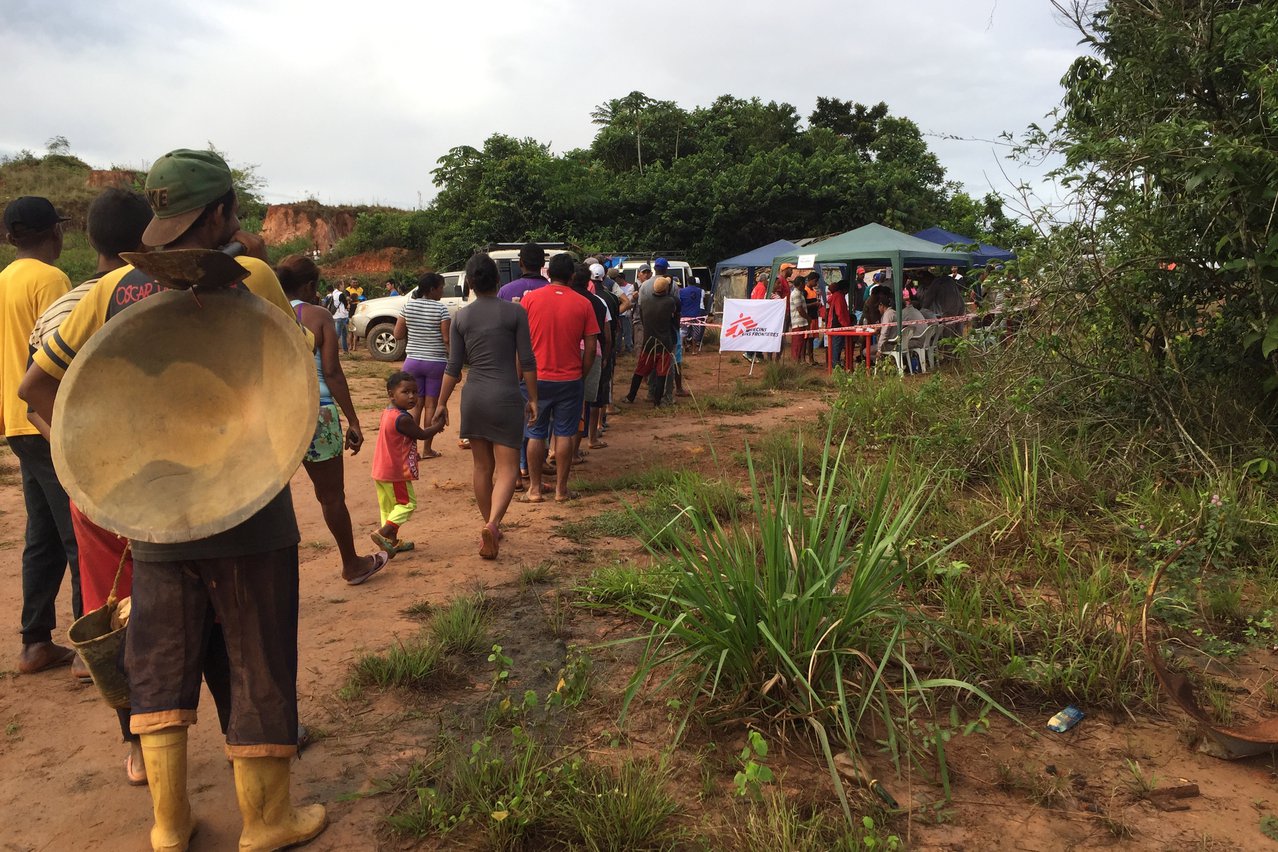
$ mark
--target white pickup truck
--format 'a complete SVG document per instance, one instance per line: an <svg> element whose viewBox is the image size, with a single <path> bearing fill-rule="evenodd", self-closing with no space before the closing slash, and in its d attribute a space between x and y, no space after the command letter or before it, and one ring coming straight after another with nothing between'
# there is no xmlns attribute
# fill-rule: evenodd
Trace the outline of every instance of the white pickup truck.
<svg viewBox="0 0 1278 852"><path fill-rule="evenodd" d="M350 325L357 338L363 338L371 355L380 361L399 361L404 359L406 341L396 339L393 332L404 305L412 296L400 295L369 299L358 304L351 318ZM468 301L469 292L464 285L464 272L443 273L445 280L444 294L441 300L453 314Z"/></svg>

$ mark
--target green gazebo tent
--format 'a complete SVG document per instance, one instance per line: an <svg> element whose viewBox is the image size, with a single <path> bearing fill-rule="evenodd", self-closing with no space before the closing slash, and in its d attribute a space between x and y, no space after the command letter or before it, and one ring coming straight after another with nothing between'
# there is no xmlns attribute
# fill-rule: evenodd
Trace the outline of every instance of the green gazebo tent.
<svg viewBox="0 0 1278 852"><path fill-rule="evenodd" d="M942 246L881 225L872 223L809 245L794 253L777 256L773 262L773 281L782 263L797 263L801 257L816 265L840 263L891 266L893 273L892 279L898 322L898 338L901 332L903 270L910 267L933 266L971 266L972 260L970 253L946 249Z"/></svg>

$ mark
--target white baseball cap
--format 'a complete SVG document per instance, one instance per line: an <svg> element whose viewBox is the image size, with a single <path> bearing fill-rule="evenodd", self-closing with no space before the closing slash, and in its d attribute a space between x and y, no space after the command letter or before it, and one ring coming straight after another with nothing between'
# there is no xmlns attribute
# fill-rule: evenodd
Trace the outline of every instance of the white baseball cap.
<svg viewBox="0 0 1278 852"><path fill-rule="evenodd" d="M592 281L593 280L603 280L605 277L605 269L600 263L594 263L589 266Z"/></svg>

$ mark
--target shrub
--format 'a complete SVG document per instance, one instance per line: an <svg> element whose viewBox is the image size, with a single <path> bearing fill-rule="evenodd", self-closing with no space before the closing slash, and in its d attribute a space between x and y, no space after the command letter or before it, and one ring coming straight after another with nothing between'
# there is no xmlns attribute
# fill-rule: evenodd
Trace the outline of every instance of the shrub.
<svg viewBox="0 0 1278 852"><path fill-rule="evenodd" d="M714 719L740 718L743 713L791 726L810 725L822 747L831 773L837 777L828 734L832 732L839 747L855 749L859 735L872 728L897 760L921 747L909 719L932 689L957 688L990 700L975 687L949 678L918 678L906 654L904 638L911 629L931 630L936 624L907 610L900 597L904 566L899 552L925 503L926 481L921 475L902 476L888 463L869 500L853 505L841 499L843 444L833 455L827 444L818 466L817 480L808 490L794 468L776 467L766 489L749 464L754 522L725 525L705 503L688 505L692 533L673 542L678 571L667 606L658 610L632 606L629 611L653 625L640 665L627 691L622 714L655 671L672 671L662 684L689 683L694 699L688 705ZM658 532L647 526L650 540Z"/></svg>

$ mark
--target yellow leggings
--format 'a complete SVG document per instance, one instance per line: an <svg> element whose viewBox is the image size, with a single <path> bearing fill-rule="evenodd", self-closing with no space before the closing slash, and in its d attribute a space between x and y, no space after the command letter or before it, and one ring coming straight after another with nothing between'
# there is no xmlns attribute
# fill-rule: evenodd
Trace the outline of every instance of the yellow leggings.
<svg viewBox="0 0 1278 852"><path fill-rule="evenodd" d="M413 481L397 482L375 481L379 505L381 524L391 523L398 527L409 520L417 507L417 503Z"/></svg>

